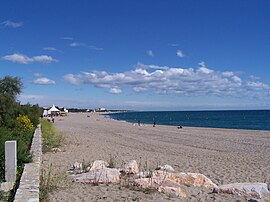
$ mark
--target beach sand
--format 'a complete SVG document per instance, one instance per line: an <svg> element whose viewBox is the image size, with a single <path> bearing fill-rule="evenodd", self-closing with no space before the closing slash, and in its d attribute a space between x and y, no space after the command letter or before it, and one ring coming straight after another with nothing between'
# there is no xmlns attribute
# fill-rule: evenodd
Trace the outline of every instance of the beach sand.
<svg viewBox="0 0 270 202"><path fill-rule="evenodd" d="M270 131L241 130L185 127L179 129L175 126L159 126L145 125L139 126L106 118L102 115L97 113L69 113L68 117L56 117L54 125L58 131L63 133L66 138L65 143L60 149L64 152L52 153L50 152L43 155L43 166L46 167L52 162L52 172L57 175L61 175L65 174L74 162L101 160L109 161L110 155L114 157L118 168L124 163L134 159L140 164L141 169L147 167L152 170L159 165L170 164L176 171L183 172L197 172L205 175L218 185L240 182L269 182L270 166ZM63 188L59 188L50 193L49 197L50 201L245 201L244 197L239 197L230 195L214 194L210 194L208 190L200 188L187 187L189 194L188 198L176 198L155 192L148 194L141 191L137 191L117 185L107 185L93 186L89 184L82 184L74 182Z"/></svg>

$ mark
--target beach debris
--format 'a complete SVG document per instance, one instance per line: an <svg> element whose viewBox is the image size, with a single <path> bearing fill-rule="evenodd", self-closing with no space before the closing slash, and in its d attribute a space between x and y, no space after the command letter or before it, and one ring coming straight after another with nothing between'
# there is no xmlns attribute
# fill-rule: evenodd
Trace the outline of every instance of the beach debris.
<svg viewBox="0 0 270 202"><path fill-rule="evenodd" d="M173 167L167 164L166 165L160 166L156 169L159 170L174 172L175 171Z"/></svg>
<svg viewBox="0 0 270 202"><path fill-rule="evenodd" d="M137 160L132 160L126 164L122 170L124 173L129 174L135 174L139 173L139 170L138 165L136 161Z"/></svg>
<svg viewBox="0 0 270 202"><path fill-rule="evenodd" d="M218 187L216 184L211 181L212 180L208 178L204 175L199 173L171 173L164 171L159 170L153 172L153 176L157 176L165 179L169 179L176 182L180 184L197 187L204 187L209 189L213 189Z"/></svg>
<svg viewBox="0 0 270 202"><path fill-rule="evenodd" d="M93 163L91 169L90 167L90 171L102 169L107 167L110 165L108 163L102 160L95 160Z"/></svg>
<svg viewBox="0 0 270 202"><path fill-rule="evenodd" d="M159 192L165 193L166 194L173 195L177 197L187 197L187 193L183 186L169 179L165 179L159 176L154 176L151 178L145 178L135 179L134 184L134 185L139 187L143 189L153 189Z"/></svg>
<svg viewBox="0 0 270 202"><path fill-rule="evenodd" d="M119 183L120 179L120 173L119 169L111 168L107 168L105 167L101 169L90 170L89 172L76 175L73 176L75 182L86 183L98 184L101 183Z"/></svg>
<svg viewBox="0 0 270 202"><path fill-rule="evenodd" d="M213 192L215 193L232 194L247 197L254 199L266 199L261 201L265 201L269 200L270 202L270 193L269 191L266 183L231 183L233 184L222 185L217 188L215 188Z"/></svg>

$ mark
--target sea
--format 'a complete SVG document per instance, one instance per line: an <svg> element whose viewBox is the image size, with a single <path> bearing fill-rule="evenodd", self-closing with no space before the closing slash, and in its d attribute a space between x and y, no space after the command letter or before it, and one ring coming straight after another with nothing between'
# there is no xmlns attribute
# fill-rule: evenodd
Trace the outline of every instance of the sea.
<svg viewBox="0 0 270 202"><path fill-rule="evenodd" d="M270 110L227 110L225 111L153 111L131 112L126 112L107 114L106 116L110 118L122 121L134 123L151 124L156 123L156 125L186 126L197 127L223 128L236 129L262 130L270 130Z"/></svg>

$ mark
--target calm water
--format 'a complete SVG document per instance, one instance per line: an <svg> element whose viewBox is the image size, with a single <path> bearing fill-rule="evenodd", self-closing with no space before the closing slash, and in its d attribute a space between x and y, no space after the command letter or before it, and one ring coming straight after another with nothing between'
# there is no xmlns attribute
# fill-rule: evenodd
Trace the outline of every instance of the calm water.
<svg viewBox="0 0 270 202"><path fill-rule="evenodd" d="M139 121L142 123L151 124L155 121L157 125L166 125L202 127L225 128L243 129L264 130L270 130L270 110L241 110L237 111L235 110L233 111L173 111L151 112L129 112L110 114L106 115L111 118L124 121L135 123Z"/></svg>

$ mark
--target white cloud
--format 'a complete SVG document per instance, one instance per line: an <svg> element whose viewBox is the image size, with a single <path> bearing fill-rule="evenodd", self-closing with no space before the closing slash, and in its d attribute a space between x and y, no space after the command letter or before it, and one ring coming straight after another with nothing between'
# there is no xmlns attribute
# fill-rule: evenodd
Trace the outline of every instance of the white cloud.
<svg viewBox="0 0 270 202"><path fill-rule="evenodd" d="M197 64L201 67L206 67L205 62L203 61L201 61Z"/></svg>
<svg viewBox="0 0 270 202"><path fill-rule="evenodd" d="M68 45L71 47L82 47L89 48L90 49L100 51L105 49L101 48L100 48L93 45L88 45L84 43L73 42Z"/></svg>
<svg viewBox="0 0 270 202"><path fill-rule="evenodd" d="M109 92L113 94L118 94L122 93L122 90L116 87L112 88L111 88Z"/></svg>
<svg viewBox="0 0 270 202"><path fill-rule="evenodd" d="M259 80L260 78L260 77L252 75L251 74L250 79L255 80Z"/></svg>
<svg viewBox="0 0 270 202"><path fill-rule="evenodd" d="M154 57L154 54L152 50L147 50L147 52L146 52L148 56Z"/></svg>
<svg viewBox="0 0 270 202"><path fill-rule="evenodd" d="M227 72L222 72L222 76L226 77L230 77L234 75L234 73L229 71L225 71Z"/></svg>
<svg viewBox="0 0 270 202"><path fill-rule="evenodd" d="M167 44L170 46L175 47L179 46L179 44L173 43L171 44Z"/></svg>
<svg viewBox="0 0 270 202"><path fill-rule="evenodd" d="M179 94L191 96L194 95L235 96L250 95L254 95L260 89L269 89L268 85L261 83L251 83L235 75L237 73L219 72L205 67L205 64L196 69L190 68L180 68L168 67L153 65L147 65L138 63L134 70L116 73L110 73L103 71L82 72L78 74L68 74L64 76L65 80L72 84L89 84L99 88L106 88L112 93L121 93L123 87L127 86L132 88L134 92L148 92L160 94Z"/></svg>
<svg viewBox="0 0 270 202"><path fill-rule="evenodd" d="M177 50L176 55L181 58L185 57L184 53L180 50Z"/></svg>
<svg viewBox="0 0 270 202"><path fill-rule="evenodd" d="M15 28L21 27L25 24L22 22L14 22L9 20L5 20L7 21L4 21L1 23L0 24L5 27L8 27Z"/></svg>
<svg viewBox="0 0 270 202"><path fill-rule="evenodd" d="M84 44L75 42L73 42L68 45L71 47L77 47L84 46Z"/></svg>
<svg viewBox="0 0 270 202"><path fill-rule="evenodd" d="M54 47L44 47L43 50L50 51L58 51L58 49Z"/></svg>
<svg viewBox="0 0 270 202"><path fill-rule="evenodd" d="M269 86L268 85L261 82L248 81L247 83L247 87L258 89L269 89Z"/></svg>
<svg viewBox="0 0 270 202"><path fill-rule="evenodd" d="M72 37L61 37L61 39L66 40L74 40L74 38Z"/></svg>
<svg viewBox="0 0 270 202"><path fill-rule="evenodd" d="M89 45L85 46L91 49L99 51L104 50L103 48L97 47L93 45Z"/></svg>
<svg viewBox="0 0 270 202"><path fill-rule="evenodd" d="M41 77L43 78L38 78L33 81L34 84L45 85L50 85L55 84L55 81L52 80L45 77Z"/></svg>
<svg viewBox="0 0 270 202"><path fill-rule="evenodd" d="M40 73L34 73L33 76L36 77L41 77L43 75Z"/></svg>
<svg viewBox="0 0 270 202"><path fill-rule="evenodd" d="M4 56L0 59L4 60L9 61L22 64L27 64L36 62L43 63L47 63L56 62L57 60L52 58L52 57L47 55L33 56L32 58L22 54L16 53L15 53L11 55Z"/></svg>

